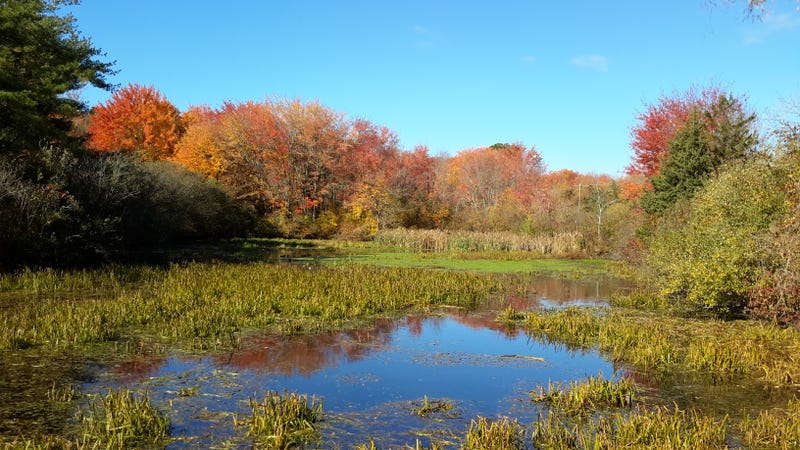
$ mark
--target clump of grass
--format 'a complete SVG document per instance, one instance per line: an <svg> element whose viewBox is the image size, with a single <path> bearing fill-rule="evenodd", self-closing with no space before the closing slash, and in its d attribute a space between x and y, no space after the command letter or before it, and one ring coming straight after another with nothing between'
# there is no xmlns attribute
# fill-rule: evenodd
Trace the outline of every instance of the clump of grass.
<svg viewBox="0 0 800 450"><path fill-rule="evenodd" d="M425 395L421 401L412 403L411 412L415 415L426 418L443 415L447 416L452 413L455 408L455 404L452 400L444 399L430 399Z"/></svg>
<svg viewBox="0 0 800 450"><path fill-rule="evenodd" d="M727 448L726 435L726 418L718 421L710 417L677 408L658 407L652 410L642 410L629 415L615 414L609 419L602 419L593 425L595 438L593 448L638 448L695 449Z"/></svg>
<svg viewBox="0 0 800 450"><path fill-rule="evenodd" d="M442 450L446 447L442 444L433 441L430 442L429 446L425 446L418 438L415 442L414 446L403 447L412 450ZM360 444L355 446L353 450L379 450L372 437L367 444Z"/></svg>
<svg viewBox="0 0 800 450"><path fill-rule="evenodd" d="M496 321L500 322L511 323L515 323L525 318L525 315L514 307L514 306L509 304L506 308L502 310L497 314Z"/></svg>
<svg viewBox="0 0 800 450"><path fill-rule="evenodd" d="M768 411L761 411L757 417L753 418L747 417L740 423L738 428L743 433L743 442L754 448L768 448L781 449L800 448L800 399L795 398L789 402L787 408Z"/></svg>
<svg viewBox="0 0 800 450"><path fill-rule="evenodd" d="M82 439L95 447L114 449L155 446L165 443L169 436L169 419L152 406L146 394L138 394L126 389L111 390L97 402L90 405L89 415L84 417L82 421Z"/></svg>
<svg viewBox="0 0 800 450"><path fill-rule="evenodd" d="M668 310L671 306L669 302L664 296L652 291L636 290L629 293L624 293L618 292L611 295L609 299L609 304L616 307L645 310Z"/></svg>
<svg viewBox="0 0 800 450"><path fill-rule="evenodd" d="M603 416L591 421L575 422L572 416L551 410L545 418L540 415L532 434L533 443L538 448L578 449L583 448L627 448L702 449L727 448L726 437L726 419L718 421L712 418L675 408L658 407L651 410L640 408L634 411Z"/></svg>
<svg viewBox="0 0 800 450"><path fill-rule="evenodd" d="M479 417L472 421L464 439L464 449L469 450L482 450L486 449L501 450L517 450L526 448L525 441L526 429L516 420L511 420L505 417L497 420L490 420L484 417Z"/></svg>
<svg viewBox="0 0 800 450"><path fill-rule="evenodd" d="M319 435L317 424L322 410L322 404L314 398L294 393L286 393L282 395L276 392L268 392L261 402L251 399L250 406L252 413L245 423L248 428L247 435L253 437L257 445L262 448L277 449L286 449L315 440Z"/></svg>
<svg viewBox="0 0 800 450"><path fill-rule="evenodd" d="M547 389L540 387L538 391L532 394L533 401L544 402L557 409L571 415L585 415L604 407L631 407L638 396L638 390L634 383L624 378L616 381L604 379L601 373L596 377L590 377L583 382L571 381L566 389L561 385L549 383Z"/></svg>

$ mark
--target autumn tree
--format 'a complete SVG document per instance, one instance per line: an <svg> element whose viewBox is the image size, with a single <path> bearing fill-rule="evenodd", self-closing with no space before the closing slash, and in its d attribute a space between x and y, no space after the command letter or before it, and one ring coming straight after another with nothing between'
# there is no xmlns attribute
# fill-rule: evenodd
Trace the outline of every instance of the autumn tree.
<svg viewBox="0 0 800 450"><path fill-rule="evenodd" d="M629 174L643 174L647 179L659 173L661 162L668 150L669 143L686 121L692 111L698 109L704 110L708 106L724 95L718 88L710 88L698 93L695 89L691 89L684 93L671 96L662 96L656 104L648 105L645 112L641 113L637 116L638 123L631 131L631 147L633 151L632 161L625 171Z"/></svg>
<svg viewBox="0 0 800 450"><path fill-rule="evenodd" d="M131 84L115 92L108 101L95 107L90 117L88 147L101 151L114 151L121 150L138 153L145 160L158 160L170 158L183 131L183 127L179 110L153 87Z"/></svg>
<svg viewBox="0 0 800 450"><path fill-rule="evenodd" d="M89 39L81 37L77 30L74 17L70 15L58 16L64 6L75 2L57 0L5 0L0 3L0 155L24 150L33 151L38 150L41 143L64 143L73 118L86 108L75 96L65 95L88 84L104 89L111 88L105 77L112 73L111 64L99 61L100 51L92 46Z"/></svg>
<svg viewBox="0 0 800 450"><path fill-rule="evenodd" d="M694 109L683 126L669 142L668 150L661 163L661 171L650 178L652 188L642 196L641 203L646 212L653 214L660 213L680 201L689 199L705 183L707 179L728 161L744 158L753 151L758 140L753 127L756 115L746 112L741 102L728 95L722 95L704 109Z"/></svg>
<svg viewBox="0 0 800 450"><path fill-rule="evenodd" d="M520 202L524 203L531 193L544 169L541 157L534 148L526 149L522 144L496 144L488 147L464 150L449 160L440 183L442 193L453 206L455 212L460 214L461 223L469 227L481 229L488 227L486 219L490 209L496 206L501 199L515 198ZM508 208L513 206L507 201L503 201ZM518 204L513 208L520 209Z"/></svg>

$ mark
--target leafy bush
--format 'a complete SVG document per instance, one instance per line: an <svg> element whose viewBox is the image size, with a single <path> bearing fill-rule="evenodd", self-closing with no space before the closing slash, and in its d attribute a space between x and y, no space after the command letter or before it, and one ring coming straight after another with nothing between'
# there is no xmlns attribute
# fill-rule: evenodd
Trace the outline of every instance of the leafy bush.
<svg viewBox="0 0 800 450"><path fill-rule="evenodd" d="M774 165L765 157L731 164L701 190L687 206L673 208L662 224L664 229L654 236L648 260L659 276L661 291L681 306L693 311L708 313L715 316L728 317L740 314L747 302L747 295L754 285L763 265L768 263L770 258L763 240L772 224L786 212L786 198L784 187L787 180L786 171Z"/></svg>

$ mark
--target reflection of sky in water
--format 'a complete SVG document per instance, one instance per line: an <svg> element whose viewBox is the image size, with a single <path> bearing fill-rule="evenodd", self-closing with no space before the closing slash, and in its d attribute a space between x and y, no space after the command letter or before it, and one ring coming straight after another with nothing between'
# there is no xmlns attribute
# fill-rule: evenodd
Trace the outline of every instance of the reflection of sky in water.
<svg viewBox="0 0 800 450"><path fill-rule="evenodd" d="M200 357L176 357L120 367L85 387L85 391L101 392L119 384L146 389L155 405L172 404L170 415L173 425L172 436L196 436L190 440L172 443L171 447L204 447L222 443L231 437L243 435L244 430L234 430L232 414L249 415L248 398L262 399L267 391L293 391L323 399L326 420L323 437L346 448L353 444L366 443L370 437L384 437L383 445L413 444L416 438L406 434L412 431L446 429L463 432L471 419L479 415L493 417L504 415L519 418L524 424L535 420L538 408L528 400L528 392L551 382L575 380L602 373L610 378L614 367L595 352L569 352L562 346L540 343L493 320L494 314L472 315L457 312L444 317L411 317L395 320L382 320L362 329L312 336L276 337L254 337L245 341L241 349L231 353ZM460 417L441 421L424 420L411 415L409 402L421 400L424 396L433 399L448 398L456 402ZM527 299L526 308L541 300L542 294ZM545 361L504 357L509 355L539 357Z"/></svg>

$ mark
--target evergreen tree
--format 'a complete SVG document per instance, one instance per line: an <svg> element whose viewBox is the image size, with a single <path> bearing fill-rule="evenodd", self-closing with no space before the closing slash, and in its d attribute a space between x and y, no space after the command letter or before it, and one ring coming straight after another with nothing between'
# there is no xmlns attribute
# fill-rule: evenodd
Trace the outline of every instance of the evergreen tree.
<svg viewBox="0 0 800 450"><path fill-rule="evenodd" d="M62 144L65 140L73 118L85 108L84 104L66 94L88 84L105 89L111 88L104 77L112 73L110 63L101 62L95 59L101 52L92 46L89 39L81 37L76 29L75 20L71 15L58 16L59 7L77 3L69 0L0 0L0 155L36 150L44 144Z"/></svg>

